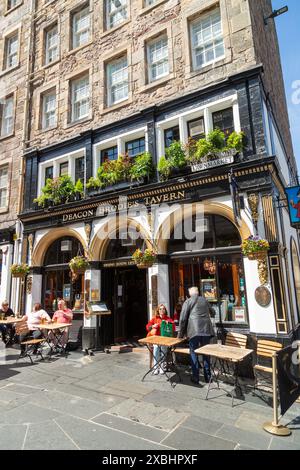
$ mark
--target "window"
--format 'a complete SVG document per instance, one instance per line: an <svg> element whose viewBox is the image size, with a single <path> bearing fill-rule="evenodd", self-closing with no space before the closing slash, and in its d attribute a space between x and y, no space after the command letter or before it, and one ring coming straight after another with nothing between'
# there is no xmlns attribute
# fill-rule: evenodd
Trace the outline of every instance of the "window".
<svg viewBox="0 0 300 470"><path fill-rule="evenodd" d="M89 6L77 12L72 15L72 49L76 48L85 44L89 41L90 35L90 19Z"/></svg>
<svg viewBox="0 0 300 470"><path fill-rule="evenodd" d="M213 119L213 125L214 129L218 128L224 132L226 137L228 137L234 130L234 129L233 108L228 108L227 109L213 113L212 117Z"/></svg>
<svg viewBox="0 0 300 470"><path fill-rule="evenodd" d="M113 147L101 150L101 163L102 163L109 160L116 160L118 157L118 148L117 146L113 146Z"/></svg>
<svg viewBox="0 0 300 470"><path fill-rule="evenodd" d="M106 0L106 21L107 29L110 29L116 26L126 20L128 16L128 0Z"/></svg>
<svg viewBox="0 0 300 470"><path fill-rule="evenodd" d="M15 35L6 38L5 43L5 61L4 65L5 69L8 69L14 67L18 65L18 33L13 34Z"/></svg>
<svg viewBox="0 0 300 470"><path fill-rule="evenodd" d="M169 68L168 45L168 40L166 36L164 36L154 40L147 45L148 74L149 82L152 82L169 74Z"/></svg>
<svg viewBox="0 0 300 470"><path fill-rule="evenodd" d="M79 178L83 184L85 180L85 161L84 157L80 157L75 159L75 182L77 182Z"/></svg>
<svg viewBox="0 0 300 470"><path fill-rule="evenodd" d="M60 176L64 176L68 175L68 171L69 167L68 162L65 162L60 164Z"/></svg>
<svg viewBox="0 0 300 470"><path fill-rule="evenodd" d="M48 179L53 179L53 166L49 166L51 167L46 167L45 170L45 185Z"/></svg>
<svg viewBox="0 0 300 470"><path fill-rule="evenodd" d="M13 133L14 115L14 101L13 96L10 96L5 99L0 108L1 110L1 137L9 135Z"/></svg>
<svg viewBox="0 0 300 470"><path fill-rule="evenodd" d="M75 80L71 82L72 107L72 113L71 118L73 122L84 118L89 115L89 78L90 77L86 76L79 79Z"/></svg>
<svg viewBox="0 0 300 470"><path fill-rule="evenodd" d="M125 143L125 149L128 156L133 157L137 156L145 152L145 139L144 137L142 138L136 139Z"/></svg>
<svg viewBox="0 0 300 470"><path fill-rule="evenodd" d="M2 209L7 207L8 203L8 168L7 166L5 167L0 168L0 208Z"/></svg>
<svg viewBox="0 0 300 470"><path fill-rule="evenodd" d="M218 9L210 14L197 19L191 23L191 34L192 52L193 68L196 70L216 61L224 56L225 52L222 29L220 9Z"/></svg>
<svg viewBox="0 0 300 470"><path fill-rule="evenodd" d="M175 126L173 127L168 129L164 131L165 143L165 147L167 148L175 141L179 141L180 139L179 126Z"/></svg>
<svg viewBox="0 0 300 470"><path fill-rule="evenodd" d="M124 100L128 99L129 83L128 74L128 70L127 57L125 56L121 58L112 62L107 65L107 84L108 88L107 92L108 98L108 106L118 103Z"/></svg>
<svg viewBox="0 0 300 470"><path fill-rule="evenodd" d="M44 95L43 94L42 103L42 128L45 129L52 127L56 125L56 94L55 90L52 90L52 91Z"/></svg>
<svg viewBox="0 0 300 470"><path fill-rule="evenodd" d="M14 8L14 7L18 5L19 1L20 0L8 0L7 3L7 9L8 11Z"/></svg>
<svg viewBox="0 0 300 470"><path fill-rule="evenodd" d="M52 27L45 32L45 63L46 65L51 63L58 59L58 28L57 23L56 25Z"/></svg>
<svg viewBox="0 0 300 470"><path fill-rule="evenodd" d="M189 137L195 140L197 140L205 138L205 129L204 118L202 117L188 122L188 133Z"/></svg>

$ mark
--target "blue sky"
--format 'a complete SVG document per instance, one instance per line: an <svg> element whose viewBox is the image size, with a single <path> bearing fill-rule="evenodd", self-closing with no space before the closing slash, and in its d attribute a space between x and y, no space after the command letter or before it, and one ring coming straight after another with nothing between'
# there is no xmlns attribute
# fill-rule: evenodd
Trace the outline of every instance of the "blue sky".
<svg viewBox="0 0 300 470"><path fill-rule="evenodd" d="M289 12L280 16L275 19L280 47L282 65L283 69L286 93L294 150L298 165L298 172L300 175L300 48L300 0L273 0L273 4L274 10L286 5L289 7Z"/></svg>

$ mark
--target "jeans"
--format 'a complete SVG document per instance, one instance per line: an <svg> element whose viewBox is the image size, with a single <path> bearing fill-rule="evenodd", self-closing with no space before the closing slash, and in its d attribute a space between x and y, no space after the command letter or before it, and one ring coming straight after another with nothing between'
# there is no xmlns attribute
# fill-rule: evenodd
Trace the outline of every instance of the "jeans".
<svg viewBox="0 0 300 470"><path fill-rule="evenodd" d="M155 366L166 353L167 351L167 347L163 346L154 345L153 349L153 353L155 364Z"/></svg>
<svg viewBox="0 0 300 470"><path fill-rule="evenodd" d="M190 339L189 343L191 358L192 374L195 381L199 381L199 372L200 366L198 358L199 357L195 354L195 350L210 343L210 336L196 336ZM203 355L204 374L205 380L209 380L211 376L210 367L210 357Z"/></svg>

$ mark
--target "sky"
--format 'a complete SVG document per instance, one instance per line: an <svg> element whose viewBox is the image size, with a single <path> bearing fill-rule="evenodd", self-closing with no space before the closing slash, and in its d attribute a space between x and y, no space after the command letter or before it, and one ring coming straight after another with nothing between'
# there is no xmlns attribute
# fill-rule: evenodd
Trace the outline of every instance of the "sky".
<svg viewBox="0 0 300 470"><path fill-rule="evenodd" d="M300 174L300 0L273 0L273 9L278 9L286 5L289 7L289 11L275 19L279 41L282 65L284 77L289 116L294 149L294 153L296 157L298 166L298 174Z"/></svg>

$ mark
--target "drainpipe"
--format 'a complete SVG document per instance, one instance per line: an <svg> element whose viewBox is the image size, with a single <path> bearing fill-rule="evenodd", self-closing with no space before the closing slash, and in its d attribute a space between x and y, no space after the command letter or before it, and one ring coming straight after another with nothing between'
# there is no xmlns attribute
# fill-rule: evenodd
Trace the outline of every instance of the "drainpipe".
<svg viewBox="0 0 300 470"><path fill-rule="evenodd" d="M26 143L29 139L30 103L31 98L30 91L30 83L29 78L31 74L34 41L33 42L34 30L33 26L34 24L34 15L36 7L36 0L31 0L28 14L30 22L30 33L29 37L27 61L25 74L26 80L25 88L24 111L22 139L22 154L19 173L20 174L19 183L19 197L17 209L17 214L21 213L23 206L24 178L24 152L26 148ZM16 226L16 239L14 245L14 263L20 263L22 259L23 231L23 224L17 219ZM15 311L19 312L20 305L20 295L24 295L20 291L20 279L13 279L12 294L12 300Z"/></svg>

